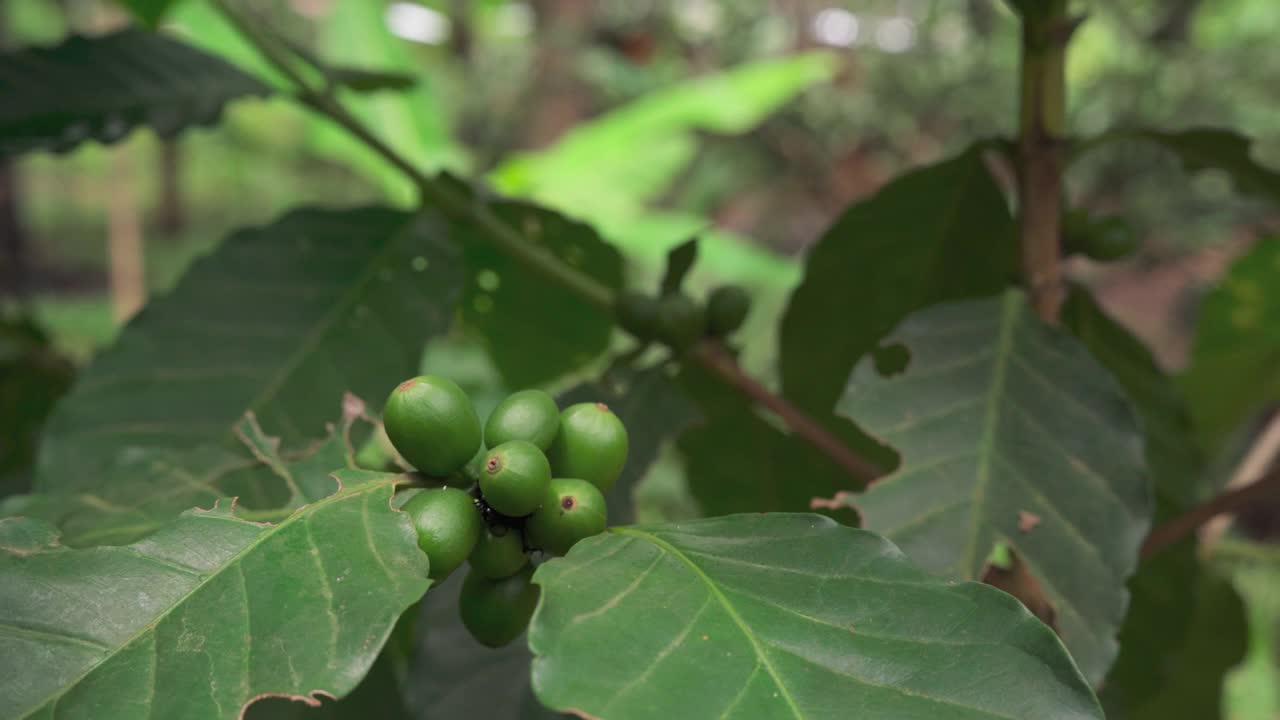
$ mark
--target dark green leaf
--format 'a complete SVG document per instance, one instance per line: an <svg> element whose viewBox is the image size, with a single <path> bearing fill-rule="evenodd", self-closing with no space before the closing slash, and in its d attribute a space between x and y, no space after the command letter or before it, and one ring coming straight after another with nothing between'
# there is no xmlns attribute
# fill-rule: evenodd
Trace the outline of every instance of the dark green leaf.
<svg viewBox="0 0 1280 720"><path fill-rule="evenodd" d="M116 0L117 3L123 6L139 20L153 28L157 26L177 0Z"/></svg>
<svg viewBox="0 0 1280 720"><path fill-rule="evenodd" d="M427 596L417 656L410 673L413 703L423 717L541 718L554 715L536 702L528 688L528 669L531 656L522 639L496 651L476 643L458 621L458 590L462 579L452 577ZM628 429L630 452L622 476L608 495L609 519L614 524L634 521L634 490L664 443L692 419L694 411L662 366L639 371L619 373L612 381L588 382L571 389L556 399L562 408L580 401L606 402Z"/></svg>
<svg viewBox="0 0 1280 720"><path fill-rule="evenodd" d="M326 68L326 75L331 81L340 86L361 93L375 92L387 90L397 91L410 89L416 85L417 79L410 75L397 72L370 70L352 67L330 66Z"/></svg>
<svg viewBox="0 0 1280 720"><path fill-rule="evenodd" d="M75 373L70 362L57 353L45 333L29 321L19 320L0 320L0 498L28 489L40 432L55 403L68 389Z"/></svg>
<svg viewBox="0 0 1280 720"><path fill-rule="evenodd" d="M1275 282L1280 269L1280 237L1258 242L1250 253L1236 262L1224 280L1205 299L1200 311L1189 365L1181 382L1206 447L1210 452L1218 450L1231 433L1260 410L1280 399L1280 286Z"/></svg>
<svg viewBox="0 0 1280 720"><path fill-rule="evenodd" d="M73 37L53 48L30 48L0 56L0 158L36 150L66 151L89 139L108 144L121 140L139 125L150 125L161 137L170 137L189 126L215 124L227 102L246 96L266 96L271 92L266 85L216 57L166 37L133 28L100 37Z"/></svg>
<svg viewBox="0 0 1280 720"><path fill-rule="evenodd" d="M1211 720L1220 716L1224 673L1239 662L1244 646L1243 608L1230 586L1201 565L1194 537L1144 561L1130 582L1131 603L1119 636L1121 651L1104 685L1103 700L1111 719ZM1062 322L1120 382L1143 419L1146 438L1146 453L1157 498L1156 523L1171 518L1197 501L1204 462L1185 404L1174 382L1157 367L1149 351L1125 329L1110 319L1083 289L1074 288L1060 315Z"/></svg>
<svg viewBox="0 0 1280 720"><path fill-rule="evenodd" d="M1139 421L1118 383L1076 340L1039 322L1021 292L1009 291L999 297L946 304L910 316L885 342L904 346L911 357L903 373L883 378L869 358L857 366L836 409L899 450L903 465L855 499L866 528L885 534L925 568L950 578L980 579L994 544L1004 543L1021 558L1055 610L1058 630L1088 679L1100 682L1119 650L1114 637L1124 617L1129 595L1123 586L1137 566L1137 551L1150 524L1152 505Z"/></svg>
<svg viewBox="0 0 1280 720"><path fill-rule="evenodd" d="M458 222L452 231L463 248L470 274L465 289L463 316L466 322L483 333L492 359L510 387L533 386L557 378L595 359L607 347L613 326L611 315L583 300L575 292L530 270L492 245L481 228ZM622 286L622 258L615 248L603 241L589 226L569 220L558 213L530 204L512 201L493 201L488 206L503 221L519 230L527 240L548 250L564 262L616 290ZM479 197L475 202L489 202Z"/></svg>
<svg viewBox="0 0 1280 720"><path fill-rule="evenodd" d="M1187 172L1217 169L1230 175L1239 192L1275 202L1280 202L1280 172L1259 163L1252 156L1251 148L1253 141L1233 130L1217 128L1195 128L1176 132L1142 131L1117 133L1118 138L1133 137L1157 143L1178 157Z"/></svg>
<svg viewBox="0 0 1280 720"><path fill-rule="evenodd" d="M1131 607L1120 634L1121 652L1104 685L1102 700L1113 720L1213 720L1221 716L1225 676L1244 659L1246 628L1244 606L1229 582L1217 577L1199 561L1195 539L1188 539L1143 562L1130 584Z"/></svg>
<svg viewBox="0 0 1280 720"><path fill-rule="evenodd" d="M318 709L286 697L272 697L257 701L245 711L244 720L371 720L415 720L415 716L407 706L407 694L411 685L407 676L407 667L412 651L420 604L414 604L401 615L385 645L366 675L349 695L336 702L326 699Z"/></svg>
<svg viewBox="0 0 1280 720"><path fill-rule="evenodd" d="M116 465L100 468L97 474L98 486L93 492L58 492L15 497L0 505L0 515L21 515L40 518L61 528L60 544L73 547L126 544L150 534L187 509L229 497L238 497L240 514L254 520L278 520L306 504L327 497L334 488L327 474L340 468L354 468L353 446L350 439L358 415L348 413L326 440L300 453L280 454L279 439L266 436L251 414L235 428L240 448L202 447L187 451L161 450L131 452Z"/></svg>
<svg viewBox="0 0 1280 720"><path fill-rule="evenodd" d="M668 252L666 268L660 286L660 294L667 295L678 292L681 288L685 278L691 270L697 259L698 253L698 239L695 237L673 248Z"/></svg>
<svg viewBox="0 0 1280 720"><path fill-rule="evenodd" d="M781 327L781 374L786 395L801 406L816 412L829 411L856 361L910 312L945 300L978 296L1000 291L1014 277L1016 264L1013 224L1004 196L984 165L981 146L975 146L950 161L904 174L871 197L850 207L809 253L804 280L794 293Z"/></svg>
<svg viewBox="0 0 1280 720"><path fill-rule="evenodd" d="M340 698L351 690L369 669L400 613L428 588L427 563L408 518L389 507L396 477L361 471L343 471L335 475L337 491L270 526L238 518L228 503L186 512L152 536L131 546L70 550L58 544L54 527L25 517L0 520L0 688L0 705L6 717L77 715L102 719L147 717L234 718L243 705L266 694L286 693L315 703L321 693Z"/></svg>
<svg viewBox="0 0 1280 720"><path fill-rule="evenodd" d="M706 515L721 515L740 512L809 510L813 498L828 497L857 483L843 468L803 440L780 429L777 423L766 421L746 398L718 378L697 366L687 365L682 369L682 381L691 396L695 398L706 420L680 435L679 448L684 458L690 490ZM877 458L888 466L890 459L882 452Z"/></svg>
<svg viewBox="0 0 1280 720"><path fill-rule="evenodd" d="M1149 350L1126 329L1107 316L1085 289L1073 288L1061 311L1061 323L1088 348L1096 360L1104 366L1120 384L1142 419L1146 445L1146 453L1155 492L1182 506L1193 504L1202 494L1199 485L1205 459L1197 440L1189 412L1181 392L1172 379L1159 368Z"/></svg>
<svg viewBox="0 0 1280 720"><path fill-rule="evenodd" d="M36 488L44 492L96 492L106 481L111 467L150 453L174 455L198 448L231 446L234 429L247 411L255 413L267 433L281 437L286 446L321 436L346 390L379 403L397 382L414 373L425 339L449 328L461 282L458 253L438 221L382 208L341 211L307 210L292 212L268 227L234 233L213 255L198 262L171 293L150 303L125 329L113 347L101 354L55 411L41 447ZM190 474L202 474L215 465L188 465Z"/></svg>
<svg viewBox="0 0 1280 720"><path fill-rule="evenodd" d="M566 557L542 565L535 576L544 593L529 634L534 692L548 707L604 720L628 718L940 718L976 720L1003 718L1102 718L1097 701L1057 638L1011 597L986 585L935 580L909 563L897 548L875 535L811 514L750 514L661 526L622 527L579 543Z"/></svg>

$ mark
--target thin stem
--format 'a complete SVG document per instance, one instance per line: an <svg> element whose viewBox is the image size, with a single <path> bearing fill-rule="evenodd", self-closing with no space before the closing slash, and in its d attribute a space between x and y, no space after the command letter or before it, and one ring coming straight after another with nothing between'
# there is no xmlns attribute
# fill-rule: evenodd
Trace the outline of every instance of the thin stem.
<svg viewBox="0 0 1280 720"><path fill-rule="evenodd" d="M713 340L705 340L694 349L692 356L702 365L716 372L726 381L755 402L774 412L797 434L841 466L850 474L868 483L884 473L879 467L856 454L847 445L821 425L798 409L745 373L720 342Z"/></svg>
<svg viewBox="0 0 1280 720"><path fill-rule="evenodd" d="M1052 0L1052 5L1044 15L1028 15L1023 18L1019 148L1019 218L1022 273L1034 308L1043 321L1055 324L1066 289L1062 281L1060 237L1062 182L1062 154L1065 120L1065 53L1071 26L1066 14L1066 0Z"/></svg>
<svg viewBox="0 0 1280 720"><path fill-rule="evenodd" d="M577 270L540 246L530 242L519 232L493 214L485 204L425 174L375 135L332 95L314 91L291 65L286 52L276 46L271 39L245 20L224 0L212 0L218 8L263 55L298 87L300 101L337 123L400 171L416 185L425 201L456 217L479 226L494 244L535 271L578 294L583 300L612 315L614 308L614 291L589 275ZM859 456L817 422L746 374L718 341L704 341L690 356L757 403L776 413L794 433L831 458L858 479L868 481L883 474L879 467Z"/></svg>
<svg viewBox="0 0 1280 720"><path fill-rule="evenodd" d="M1144 560L1164 550L1219 515L1237 512L1259 500L1275 495L1280 495L1280 468L1276 468L1251 484L1225 492L1177 517L1165 522L1154 528L1142 545L1140 556Z"/></svg>

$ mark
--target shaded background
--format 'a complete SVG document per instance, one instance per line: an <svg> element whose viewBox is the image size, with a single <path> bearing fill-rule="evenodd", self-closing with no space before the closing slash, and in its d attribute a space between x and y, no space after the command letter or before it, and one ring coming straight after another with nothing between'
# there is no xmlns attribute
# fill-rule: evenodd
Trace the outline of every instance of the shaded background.
<svg viewBox="0 0 1280 720"><path fill-rule="evenodd" d="M761 298L745 340L751 368L767 377L773 370L776 318L800 273L798 258L844 208L906 169L952 156L977 138L1013 134L1016 114L1017 25L1004 5L987 0L611 0L475 1L294 0L255 3L256 11L303 47L337 62L410 73L419 83L408 95L355 95L348 99L369 124L420 166L482 176L503 193L530 198L591 223L635 261L632 281L651 282L671 246L704 231L700 286L730 278L748 285ZM413 194L401 177L325 121L279 99L235 103L219 126L164 143L145 131L108 150L92 144L65 156L33 155L0 168L0 231L4 294L31 308L39 328L8 333L0 352L50 343L35 371L48 402L148 297L166 291L189 265L234 228L265 223L301 202L345 206L391 197L408 206ZM1178 129L1199 125L1231 126L1256 139L1255 159L1279 167L1280 5L1273 0L1099 0L1072 46L1069 69L1071 126L1082 135L1129 124ZM1134 258L1104 265L1074 259L1069 268L1174 371L1184 365L1200 300L1235 259L1280 225L1274 207L1240 194L1217 172L1183 176L1172 158L1152 147L1123 143L1092 153L1070 176L1070 201L1099 215L1122 214L1143 242ZM1229 718L1280 718L1274 636L1280 611L1280 552L1268 543L1229 545L1219 561L1250 605L1251 653L1229 682ZM69 32L100 34L128 22L113 5L82 0L0 0L0 42L12 46L55 42ZM169 17L169 29L269 79L270 72L205 5L187 1ZM461 336L429 349L425 365L448 365L477 389L498 386L482 352ZM651 517L687 514L690 499L674 473L657 473L643 489L640 507ZM1246 536L1266 542L1276 532L1275 512L1264 510L1247 520ZM35 382L6 373L6 402ZM16 457L0 473L22 474L24 458Z"/></svg>

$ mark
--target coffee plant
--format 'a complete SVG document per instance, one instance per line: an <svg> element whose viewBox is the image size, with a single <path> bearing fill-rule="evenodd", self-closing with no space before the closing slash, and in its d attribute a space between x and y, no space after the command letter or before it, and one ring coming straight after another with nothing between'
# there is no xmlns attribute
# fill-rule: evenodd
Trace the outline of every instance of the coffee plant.
<svg viewBox="0 0 1280 720"><path fill-rule="evenodd" d="M118 141L143 127L165 137L217 121L225 104L280 94L331 120L414 185L415 207L304 208L229 236L170 292L151 301L79 376L43 429L31 492L4 499L0 522L0 718L459 717L1009 719L1217 717L1222 673L1239 659L1239 600L1196 561L1196 527L1277 482L1216 494L1207 462L1280 396L1273 373L1275 307L1259 289L1276 278L1276 242L1258 244L1205 305L1189 371L1175 379L1064 270L1064 256L1110 261L1133 252L1137 239L1124 223L1068 206L1064 177L1078 158L1114 143L1154 143L1194 170L1220 170L1244 193L1280 202L1280 174L1252 160L1248 140L1228 128L1124 129L1078 138L1066 126L1064 58L1083 11L1062 0L1009 0L1022 32L1022 84L1017 137L981 139L950 159L910 171L846 210L813 248L779 321L776 384L744 369L738 332L756 311L749 289L730 283L703 295L684 282L699 262L696 239L674 249L657 288L629 282L623 255L592 227L467 179L424 173L347 107L352 93L404 91L396 74L338 67L301 49L233 0L205 0L271 67L262 78L164 32L139 28L9 51L0 58L0 158ZM418 366L423 348L463 328L483 342L510 393L484 416L447 370ZM662 453L677 453L703 518L637 525L634 491ZM158 22L168 1L126 0L144 23Z"/></svg>

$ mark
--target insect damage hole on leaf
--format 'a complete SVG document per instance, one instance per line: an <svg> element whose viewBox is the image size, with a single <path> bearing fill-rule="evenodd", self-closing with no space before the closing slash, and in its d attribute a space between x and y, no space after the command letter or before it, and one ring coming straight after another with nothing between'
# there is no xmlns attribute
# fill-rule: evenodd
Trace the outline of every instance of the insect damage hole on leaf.
<svg viewBox="0 0 1280 720"><path fill-rule="evenodd" d="M1044 592L1040 584L1027 565L1013 548L1006 543L996 543L982 573L982 582L1002 590L1018 599L1039 619L1056 633L1061 634L1056 622L1057 611Z"/></svg>

